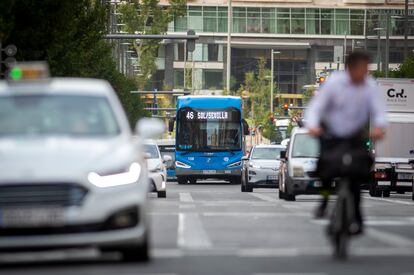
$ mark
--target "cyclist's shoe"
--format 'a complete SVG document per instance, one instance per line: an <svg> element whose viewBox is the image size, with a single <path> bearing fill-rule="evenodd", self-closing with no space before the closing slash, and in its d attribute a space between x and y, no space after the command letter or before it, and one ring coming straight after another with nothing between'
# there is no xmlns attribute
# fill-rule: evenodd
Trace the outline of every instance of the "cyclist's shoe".
<svg viewBox="0 0 414 275"><path fill-rule="evenodd" d="M324 218L326 215L327 210L328 200L324 199L325 200L322 200L320 204L317 208L315 212L315 218L320 219L320 218Z"/></svg>

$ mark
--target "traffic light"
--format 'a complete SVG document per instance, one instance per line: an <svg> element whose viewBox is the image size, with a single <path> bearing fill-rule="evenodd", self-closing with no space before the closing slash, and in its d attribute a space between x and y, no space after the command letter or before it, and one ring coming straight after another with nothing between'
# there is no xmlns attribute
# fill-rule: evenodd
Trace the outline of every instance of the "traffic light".
<svg viewBox="0 0 414 275"><path fill-rule="evenodd" d="M322 84L326 81L326 77L324 76L320 76L318 80L319 85L320 84Z"/></svg>
<svg viewBox="0 0 414 275"><path fill-rule="evenodd" d="M286 102L283 106L284 114L286 116L288 116L289 106Z"/></svg>

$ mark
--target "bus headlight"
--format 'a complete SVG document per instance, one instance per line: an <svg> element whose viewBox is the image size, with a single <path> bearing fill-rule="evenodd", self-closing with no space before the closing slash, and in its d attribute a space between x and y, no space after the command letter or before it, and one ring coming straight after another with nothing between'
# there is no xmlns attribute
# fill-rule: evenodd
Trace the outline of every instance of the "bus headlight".
<svg viewBox="0 0 414 275"><path fill-rule="evenodd" d="M229 165L226 166L229 168L231 168L241 166L241 161L236 162Z"/></svg>
<svg viewBox="0 0 414 275"><path fill-rule="evenodd" d="M191 168L191 166L179 161L176 161L175 164L176 167L181 168L187 168L185 169Z"/></svg>

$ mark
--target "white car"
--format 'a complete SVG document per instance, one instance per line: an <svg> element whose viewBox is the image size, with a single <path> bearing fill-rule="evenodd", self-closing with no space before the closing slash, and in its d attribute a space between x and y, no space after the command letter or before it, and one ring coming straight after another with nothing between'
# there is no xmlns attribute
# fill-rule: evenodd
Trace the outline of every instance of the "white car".
<svg viewBox="0 0 414 275"><path fill-rule="evenodd" d="M144 149L146 153L147 166L149 171L150 183L150 191L155 192L159 198L166 198L166 188L167 174L166 167L165 163L173 161L172 160L171 156L165 155L162 159L159 149L157 145L154 141L150 140L146 140L144 143Z"/></svg>
<svg viewBox="0 0 414 275"><path fill-rule="evenodd" d="M148 179L143 150L138 141L133 142L130 127L122 107L111 86L104 80L72 78L52 78L47 80L16 83L0 82L0 251L56 248L61 247L93 246L105 250L117 250L123 254L123 259L129 261L148 260L148 235L147 202ZM149 135L161 133L163 126L151 121L141 121L138 125L138 132Z"/></svg>

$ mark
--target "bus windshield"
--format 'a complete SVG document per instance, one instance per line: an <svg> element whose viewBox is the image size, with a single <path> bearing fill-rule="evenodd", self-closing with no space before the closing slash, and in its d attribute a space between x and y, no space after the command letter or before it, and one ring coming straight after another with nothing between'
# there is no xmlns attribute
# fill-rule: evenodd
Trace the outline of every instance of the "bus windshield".
<svg viewBox="0 0 414 275"><path fill-rule="evenodd" d="M177 147L178 150L191 151L229 151L241 150L242 135L241 132L241 118L240 111L234 108L215 110L184 108L179 111Z"/></svg>

